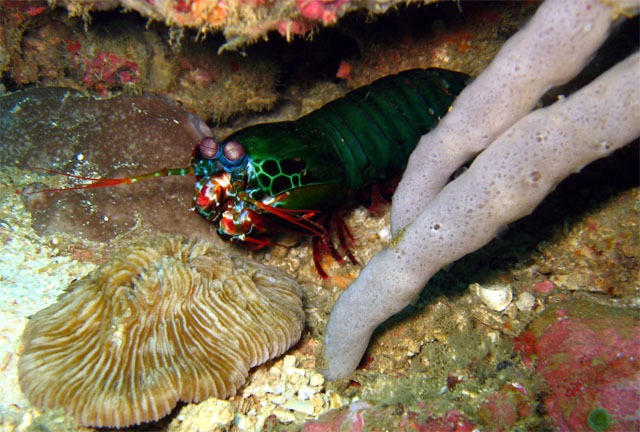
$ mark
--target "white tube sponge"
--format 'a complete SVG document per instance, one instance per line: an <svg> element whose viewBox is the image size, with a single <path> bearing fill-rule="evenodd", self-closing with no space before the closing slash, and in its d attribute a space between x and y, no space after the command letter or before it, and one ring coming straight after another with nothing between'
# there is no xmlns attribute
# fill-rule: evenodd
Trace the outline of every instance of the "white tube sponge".
<svg viewBox="0 0 640 432"><path fill-rule="evenodd" d="M590 84L569 97L525 116L499 137L477 157L467 172L447 185L397 238L393 246L374 256L354 283L339 297L332 311L326 329L324 354L329 366L323 373L330 380L346 377L357 367L375 327L402 309L417 296L431 276L442 267L488 243L504 225L531 212L544 197L564 178L590 162L607 155L640 135L640 53L636 53L617 65Z"/></svg>
<svg viewBox="0 0 640 432"><path fill-rule="evenodd" d="M639 0L612 0L608 2L595 0L546 0L526 26L507 41L487 69L472 82L457 98L450 113L444 117L435 130L423 137L409 159L407 169L394 195L391 216L391 228L394 235L416 217L459 167L489 145L497 136L530 111L549 88L567 82L581 70L608 35L612 20L619 14L636 13L640 5Z"/></svg>

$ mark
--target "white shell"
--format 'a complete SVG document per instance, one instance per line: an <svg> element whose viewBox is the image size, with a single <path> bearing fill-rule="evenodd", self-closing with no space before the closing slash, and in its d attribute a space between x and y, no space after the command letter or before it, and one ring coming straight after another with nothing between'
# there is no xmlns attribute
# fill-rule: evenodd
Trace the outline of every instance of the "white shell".
<svg viewBox="0 0 640 432"><path fill-rule="evenodd" d="M490 309L497 311L501 311L505 310L512 300L513 296L511 287L506 284L496 284L488 286L482 286L478 283L474 283L469 287L474 290L477 297Z"/></svg>
<svg viewBox="0 0 640 432"><path fill-rule="evenodd" d="M531 311L535 303L535 297L531 294L527 292L522 292L515 303L517 307L520 311L527 312Z"/></svg>

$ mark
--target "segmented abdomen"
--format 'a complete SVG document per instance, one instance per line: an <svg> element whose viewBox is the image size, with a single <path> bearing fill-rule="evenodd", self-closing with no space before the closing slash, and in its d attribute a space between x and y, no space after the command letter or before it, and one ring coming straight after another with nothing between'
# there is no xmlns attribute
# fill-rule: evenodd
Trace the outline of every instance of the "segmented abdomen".
<svg viewBox="0 0 640 432"><path fill-rule="evenodd" d="M435 127L438 122L447 112L454 99L463 88L467 75L457 72L440 69L417 70L413 69L379 79L368 86L362 87L298 120L303 125L319 128L332 137L334 149L340 155L346 169L348 188L353 190L387 177L405 167L409 156L417 144L420 137Z"/></svg>
<svg viewBox="0 0 640 432"><path fill-rule="evenodd" d="M324 208L337 203L348 190L356 190L367 184L386 178L405 167L409 156L421 136L430 131L447 112L454 99L462 89L468 76L462 73L441 69L413 69L382 78L356 90L295 121L255 125L242 130L227 138L242 143L253 163L247 188L275 196L288 191L289 199L280 203L284 208Z"/></svg>

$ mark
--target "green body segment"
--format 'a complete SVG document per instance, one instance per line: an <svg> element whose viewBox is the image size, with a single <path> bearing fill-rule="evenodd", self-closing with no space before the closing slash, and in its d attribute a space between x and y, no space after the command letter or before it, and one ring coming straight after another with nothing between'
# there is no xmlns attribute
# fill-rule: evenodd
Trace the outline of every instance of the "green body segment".
<svg viewBox="0 0 640 432"><path fill-rule="evenodd" d="M276 206L292 209L310 209L321 210L339 203L347 192L384 179L405 168L409 156L422 136L431 130L446 113L456 97L463 89L468 76L462 73L441 69L415 69L382 78L369 85L356 90L295 121L256 125L244 129L228 137L225 141L235 140L243 145L251 161L247 171L246 191L259 200L261 195L277 196L287 191L287 197L279 202Z"/></svg>

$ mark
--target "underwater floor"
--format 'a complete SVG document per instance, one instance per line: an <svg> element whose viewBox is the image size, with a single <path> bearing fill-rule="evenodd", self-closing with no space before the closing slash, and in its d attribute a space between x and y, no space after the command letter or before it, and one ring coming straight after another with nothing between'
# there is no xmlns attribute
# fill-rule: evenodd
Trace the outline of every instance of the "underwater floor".
<svg viewBox="0 0 640 432"><path fill-rule="evenodd" d="M184 33L181 46L169 45L169 31L162 25L115 12L97 13L86 31L82 20L57 9L31 17L0 4L0 16L13 32L0 32L2 85L0 114L14 129L3 127L0 172L0 425L2 431L89 431L59 409L39 411L25 398L18 383L17 366L23 347L20 336L32 315L55 302L71 282L88 274L114 253L140 238L164 232L210 240L229 251L280 268L300 282L306 318L301 340L283 355L254 368L236 395L226 400L211 398L197 404L181 404L161 420L124 429L144 431L223 431L295 430L316 431L455 430L460 431L631 430L640 426L640 321L639 308L640 196L637 142L571 176L529 216L512 224L489 245L437 272L414 303L378 328L358 369L347 379L327 383L319 372L324 328L334 301L358 275L362 265L391 241L388 204L369 207L370 197L355 193L341 212L355 239L353 252L359 264L341 264L325 253L320 261L329 278L323 281L314 267L311 240L283 233L275 240L287 246L253 250L221 242L211 225L190 211L192 178L166 179L94 190L58 192L32 196L19 193L29 186L69 187L66 178L34 169L45 168L92 177L113 177L188 164L200 119L219 138L253 123L294 119L378 77L413 67L445 67L478 75L509 36L532 14L535 5L515 3L504 6L470 6L461 13L455 5L407 7L369 22L364 13L347 15L338 26L322 29L309 41L299 38L289 45L277 36L235 52L215 53L222 42L216 35L197 43L195 33ZM48 88L28 97L43 102L25 119L14 122L18 104L8 102L10 93L64 85L64 96ZM49 118L74 98L73 90L98 97L81 101L62 132ZM99 74L95 67L107 60L113 62Z"/></svg>

